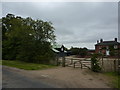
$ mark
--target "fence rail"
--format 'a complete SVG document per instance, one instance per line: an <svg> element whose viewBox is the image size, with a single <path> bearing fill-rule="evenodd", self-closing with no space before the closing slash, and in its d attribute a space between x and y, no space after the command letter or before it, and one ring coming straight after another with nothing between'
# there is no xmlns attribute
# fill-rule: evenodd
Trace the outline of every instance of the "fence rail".
<svg viewBox="0 0 120 90"><path fill-rule="evenodd" d="M91 69L91 58L79 58L65 57L65 66L69 66L74 68L78 67L82 69L86 68ZM100 58L99 61L99 63L101 67L103 72L109 72L114 71L118 71L118 59L114 58ZM58 58L60 59L58 60L61 66L62 64L62 58Z"/></svg>
<svg viewBox="0 0 120 90"><path fill-rule="evenodd" d="M103 72L112 72L110 71L114 72L112 71L118 71L118 59L114 58L102 58L104 59L99 61L99 62Z"/></svg>
<svg viewBox="0 0 120 90"><path fill-rule="evenodd" d="M65 57L65 66L68 66L76 68L76 67L80 67L81 69L85 68L89 68L90 70L91 66L91 62L89 57L89 59L87 58L77 58ZM62 64L62 58L59 58L59 62L61 66Z"/></svg>

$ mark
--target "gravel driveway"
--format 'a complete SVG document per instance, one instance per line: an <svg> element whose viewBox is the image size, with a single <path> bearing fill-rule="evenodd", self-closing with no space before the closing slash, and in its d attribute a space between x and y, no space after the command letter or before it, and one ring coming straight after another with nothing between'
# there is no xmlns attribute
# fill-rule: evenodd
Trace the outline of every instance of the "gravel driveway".
<svg viewBox="0 0 120 90"><path fill-rule="evenodd" d="M32 79L36 79L42 81L42 82L50 84L55 86L59 88L110 88L109 81L110 83L110 79L102 74L100 73L96 73L89 71L91 70L85 69L76 68L68 67L58 67L50 69L42 70L28 70L30 71L13 68L10 68L9 66L9 68L5 66L5 68L6 68L15 72L23 74L23 75L31 78Z"/></svg>
<svg viewBox="0 0 120 90"><path fill-rule="evenodd" d="M76 68L68 67L57 67L59 68L52 69L42 70L30 71L30 73L34 76L35 74L36 78L40 78L41 76L45 78L44 80L47 80L45 81L61 86L59 87L72 88L110 88L109 83L109 78L99 73L95 73L90 71L91 70L85 69Z"/></svg>

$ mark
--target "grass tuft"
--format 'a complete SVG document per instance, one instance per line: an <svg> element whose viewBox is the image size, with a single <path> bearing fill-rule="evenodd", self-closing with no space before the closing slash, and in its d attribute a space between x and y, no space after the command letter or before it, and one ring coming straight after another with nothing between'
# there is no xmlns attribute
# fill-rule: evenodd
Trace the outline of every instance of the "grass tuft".
<svg viewBox="0 0 120 90"><path fill-rule="evenodd" d="M15 60L14 61L12 60L2 60L2 65L4 65L17 68L27 70L38 70L52 68L57 66L51 65L40 64L32 63L28 63Z"/></svg>
<svg viewBox="0 0 120 90"><path fill-rule="evenodd" d="M120 90L120 75L117 74L119 73L113 72L105 72L107 73L103 73L112 79L111 84L113 88L119 88Z"/></svg>
<svg viewBox="0 0 120 90"><path fill-rule="evenodd" d="M2 60L0 60L0 65L2 65Z"/></svg>

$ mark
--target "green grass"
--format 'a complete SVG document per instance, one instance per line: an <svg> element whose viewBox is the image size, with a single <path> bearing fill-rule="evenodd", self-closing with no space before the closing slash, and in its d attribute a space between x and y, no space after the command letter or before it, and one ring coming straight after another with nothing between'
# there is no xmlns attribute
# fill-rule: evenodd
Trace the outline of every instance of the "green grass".
<svg viewBox="0 0 120 90"><path fill-rule="evenodd" d="M0 60L0 65L2 65L2 60Z"/></svg>
<svg viewBox="0 0 120 90"><path fill-rule="evenodd" d="M119 88L120 90L120 75L116 74L118 73L112 72L105 72L107 73L103 73L112 79L111 84L112 87L115 88Z"/></svg>
<svg viewBox="0 0 120 90"><path fill-rule="evenodd" d="M26 70L38 70L52 68L57 66L52 65L38 64L33 63L29 63L18 61L6 60L2 60L2 65L13 67Z"/></svg>

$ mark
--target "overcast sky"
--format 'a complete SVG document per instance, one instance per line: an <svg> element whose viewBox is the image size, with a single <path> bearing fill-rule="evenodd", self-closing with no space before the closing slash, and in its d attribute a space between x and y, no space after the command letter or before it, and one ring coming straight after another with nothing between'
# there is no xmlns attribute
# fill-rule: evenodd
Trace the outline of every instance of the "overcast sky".
<svg viewBox="0 0 120 90"><path fill-rule="evenodd" d="M94 49L94 45L96 44L96 41L102 38L104 39L102 40L114 40L115 37L118 37L118 3L116 2L44 2L46 3L40 2L29 3L27 2L6 2L2 3L2 16L4 16L9 13L10 13L21 16L22 17L31 17L34 19L41 19L45 21L50 21L52 22L55 29L56 41L57 43L62 44L69 48L72 46L77 47L86 47L89 49Z"/></svg>

